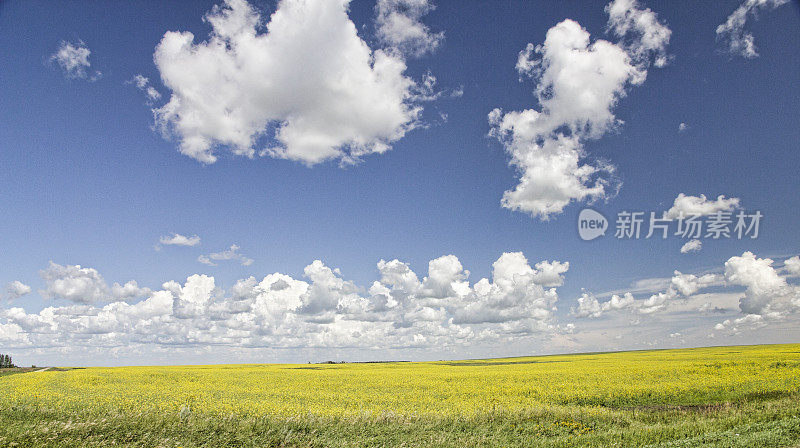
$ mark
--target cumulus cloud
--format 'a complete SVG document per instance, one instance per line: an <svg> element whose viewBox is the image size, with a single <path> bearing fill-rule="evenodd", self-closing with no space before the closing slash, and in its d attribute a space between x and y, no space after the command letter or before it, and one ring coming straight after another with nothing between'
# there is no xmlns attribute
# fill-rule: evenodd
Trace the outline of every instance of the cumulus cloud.
<svg viewBox="0 0 800 448"><path fill-rule="evenodd" d="M767 325L763 316L756 314L748 314L742 317L734 319L727 319L722 322L715 325L713 330L722 331L726 331L732 334L738 334L743 327L747 329L756 329L761 328Z"/></svg>
<svg viewBox="0 0 800 448"><path fill-rule="evenodd" d="M641 316L660 314L671 310L686 316L692 313L704 314L708 316L729 313L738 301L740 317L726 319L714 326L715 330L736 334L743 330L760 328L774 322L782 322L800 317L800 286L786 281L795 275L800 258L796 256L787 259L781 268L774 268L774 259L760 258L748 251L739 256L730 257L724 264L722 273L688 274L675 270L668 283L651 279L646 282L654 285L663 284L664 288L638 300L631 292L620 295L614 292L610 300L602 301L594 295L585 291L576 301L576 305L571 308L570 314L578 318L598 318L611 311L627 309ZM741 291L742 286L745 292L709 292L710 288L736 288ZM638 292L645 292L645 287Z"/></svg>
<svg viewBox="0 0 800 448"><path fill-rule="evenodd" d="M378 11L385 11L385 26L379 27L385 39L400 39L395 44L401 47L371 49L358 35L356 27L347 14L349 0L282 0L266 26L255 9L243 0L226 0L225 5L216 7L204 17L213 30L207 40L197 43L192 32L167 32L155 50L154 59L163 83L171 92L169 102L155 110L156 123L166 135L176 135L182 153L204 163L215 163L220 148L228 148L233 154L250 157L257 154L299 161L310 166L333 158L350 164L364 155L388 151L393 143L418 126L422 108L414 98L418 85L406 75L405 47L418 50L428 31L417 19L431 8L427 1L384 1L378 5ZM395 25L404 23L415 25L401 35ZM262 144L265 139L275 143Z"/></svg>
<svg viewBox="0 0 800 448"><path fill-rule="evenodd" d="M784 261L784 268L787 273L792 276L800 276L800 256L794 256Z"/></svg>
<svg viewBox="0 0 800 448"><path fill-rule="evenodd" d="M668 59L666 49L670 39L671 31L667 26L659 22L657 14L647 8L642 8L637 0L614 0L606 6L605 11L609 14L608 27L621 40L621 44L634 59L640 64L649 64L650 57L653 56L655 66L662 67L667 63Z"/></svg>
<svg viewBox="0 0 800 448"><path fill-rule="evenodd" d="M378 0L376 7L376 35L387 47L396 49L401 52L415 56L419 56L437 50L444 37L444 32L434 33L426 25L421 22L421 18L427 14L435 8L433 2L428 0Z"/></svg>
<svg viewBox="0 0 800 448"><path fill-rule="evenodd" d="M61 42L57 50L49 58L50 62L56 63L62 70L65 76L70 79L88 79L93 82L102 76L101 72L96 71L92 74L90 70L91 66L89 59L92 51L80 40L75 43L64 41Z"/></svg>
<svg viewBox="0 0 800 448"><path fill-rule="evenodd" d="M430 261L427 276L418 276L407 263L396 260L377 262L379 277L368 289L342 277L341 272L317 259L305 268L301 280L282 273L268 274L260 280L253 277L239 280L227 290L221 289L211 275L191 275L182 283L167 280L158 291L148 291L146 298L135 303L117 300L102 306L91 304L83 297L92 296L95 302L107 296L102 278L95 270L73 266L51 265L52 277L73 279L73 286L51 284L52 294L72 298L78 305L45 308L36 314L17 307L0 311L0 336L18 346L129 346L139 344L162 346L220 345L242 347L361 347L382 348L443 346L509 339L540 332L560 332L553 315L558 297L555 288L542 285L554 283L554 275L563 275L566 262L544 262L532 265L522 253L505 253L494 263L491 277L469 284L469 274L454 255L447 255ZM139 288L134 281L115 288L125 291ZM574 331L573 327L565 326L563 331Z"/></svg>
<svg viewBox="0 0 800 448"><path fill-rule="evenodd" d="M622 295L613 294L609 300L601 303L594 295L585 292L578 299L578 306L571 308L570 314L576 317L589 317L596 318L601 316L604 312L627 309L632 309L636 305L636 301L632 294L628 292Z"/></svg>
<svg viewBox="0 0 800 448"><path fill-rule="evenodd" d="M541 109L505 112L498 108L489 113L490 134L500 140L511 157L510 163L519 171L519 185L505 192L502 201L504 207L529 213L546 220L550 215L560 213L572 201L591 201L614 196L619 185L614 178L615 167L603 161L587 162L584 144L587 140L599 138L621 122L614 117L613 109L626 92L626 86L644 83L651 58L655 58L657 67L665 63L665 51L670 32L649 9L641 9L636 1L616 0L605 8L609 15L608 29L620 40L617 44L601 39L591 41L590 34L575 21L567 19L549 29L543 44L536 46L530 43L519 55L516 66L521 78L530 77L536 82L535 95Z"/></svg>
<svg viewBox="0 0 800 448"><path fill-rule="evenodd" d="M719 195L716 200L708 200L705 195L693 196L680 193L674 201L673 205L666 213L666 217L671 218L677 218L681 216L704 216L716 214L718 212L729 212L740 207L740 198L727 198L723 195Z"/></svg>
<svg viewBox="0 0 800 448"><path fill-rule="evenodd" d="M699 252L702 247L702 242L697 239L692 239L684 244L680 249L680 252L684 254L692 252Z"/></svg>
<svg viewBox="0 0 800 448"><path fill-rule="evenodd" d="M684 274L676 270L673 274L670 285L670 289L677 290L682 296L687 297L696 293L701 289L721 284L721 277L716 274L707 274L699 276L692 274Z"/></svg>
<svg viewBox="0 0 800 448"><path fill-rule="evenodd" d="M15 299L23 296L28 294L32 291L31 287L19 281L12 281L6 286L7 296L10 299Z"/></svg>
<svg viewBox="0 0 800 448"><path fill-rule="evenodd" d="M579 306L571 308L571 315L578 317L600 317L603 311L602 307L596 297L590 293L584 292L577 300Z"/></svg>
<svg viewBox="0 0 800 448"><path fill-rule="evenodd" d="M760 10L774 9L785 4L789 3L789 0L745 0L735 11L728 16L725 22L719 25L716 29L717 38L726 42L728 46L728 50L731 54L738 55L748 58L754 58L758 56L752 33L745 31L745 26L749 17L757 17Z"/></svg>
<svg viewBox="0 0 800 448"><path fill-rule="evenodd" d="M551 262L543 261L536 264L535 267L534 281L539 285L550 287L563 285L564 278L563 274L569 270L569 263L555 261Z"/></svg>
<svg viewBox="0 0 800 448"><path fill-rule="evenodd" d="M78 265L70 265L62 266L51 261L49 267L39 272L40 277L44 280L46 287L39 292L43 297L52 299L61 298L80 303L92 303L107 300L109 296L108 286L98 271L92 268L85 268Z"/></svg>
<svg viewBox="0 0 800 448"><path fill-rule="evenodd" d="M504 253L493 265L492 282L485 278L478 281L474 286L462 299L463 305L455 313L454 323L512 322L527 320L529 324L535 324L530 320L536 320L540 323L550 318L558 298L555 288L544 288L543 283L552 283L552 279L531 267L521 251L513 253Z"/></svg>
<svg viewBox="0 0 800 448"><path fill-rule="evenodd" d="M671 278L663 280L668 280L666 290L657 292L646 298L637 300L630 291L623 294L612 294L610 299L601 303L594 295L585 292L577 301L579 306L571 308L571 315L581 318L589 317L596 318L609 311L628 310L641 314L651 314L665 310L671 302L682 297L686 298L696 294L699 290L712 286L716 286L722 284L722 278L716 274L707 274L699 276L692 274L684 274L676 270ZM666 282L659 281L658 285Z"/></svg>
<svg viewBox="0 0 800 448"><path fill-rule="evenodd" d="M717 274L707 274L699 276L692 274L685 274L675 270L670 280L669 286L665 291L656 293L651 295L645 299L632 304L636 311L641 314L651 314L666 310L671 303L680 298L687 298L697 293L699 290L713 286L717 286L722 284L722 277Z"/></svg>
<svg viewBox="0 0 800 448"><path fill-rule="evenodd" d="M181 234L174 233L172 236L166 235L159 237L159 243L163 245L193 246L199 245L201 241L200 237L197 235L189 236L185 236Z"/></svg>
<svg viewBox="0 0 800 448"><path fill-rule="evenodd" d="M81 304L89 304L106 301L125 300L146 296L152 293L150 289L141 287L133 280L121 285L115 282L110 288L96 269L74 265L59 265L51 261L47 268L38 272L45 283L45 289L38 291L45 299L65 299Z"/></svg>
<svg viewBox="0 0 800 448"><path fill-rule="evenodd" d="M731 257L725 264L725 278L729 283L746 287L745 294L740 300L740 308L743 313L758 315L770 315L774 317L790 311L793 307L800 306L800 292L797 287L788 284L785 277L781 276L776 269L771 266L775 262L769 258L757 258L753 253L748 251L739 256Z"/></svg>
<svg viewBox="0 0 800 448"><path fill-rule="evenodd" d="M680 133L684 132L688 129L688 125L686 123L682 122L678 125L678 132Z"/></svg>
<svg viewBox="0 0 800 448"><path fill-rule="evenodd" d="M215 261L237 260L243 266L249 266L255 261L239 252L240 247L234 243L230 248L224 251L211 253L206 255L201 255L198 257L198 261L209 266L216 266Z"/></svg>
<svg viewBox="0 0 800 448"><path fill-rule="evenodd" d="M131 280L122 285L118 283L114 283L111 288L111 294L114 299L119 300L126 300L150 295L152 291L148 288L140 287L135 280Z"/></svg>

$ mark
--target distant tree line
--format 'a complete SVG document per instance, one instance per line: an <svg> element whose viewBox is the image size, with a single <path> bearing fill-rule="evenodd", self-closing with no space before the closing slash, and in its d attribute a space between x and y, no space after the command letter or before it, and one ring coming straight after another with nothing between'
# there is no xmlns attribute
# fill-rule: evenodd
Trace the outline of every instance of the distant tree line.
<svg viewBox="0 0 800 448"><path fill-rule="evenodd" d="M15 367L12 360L11 356L6 354L0 354L0 368L10 368Z"/></svg>

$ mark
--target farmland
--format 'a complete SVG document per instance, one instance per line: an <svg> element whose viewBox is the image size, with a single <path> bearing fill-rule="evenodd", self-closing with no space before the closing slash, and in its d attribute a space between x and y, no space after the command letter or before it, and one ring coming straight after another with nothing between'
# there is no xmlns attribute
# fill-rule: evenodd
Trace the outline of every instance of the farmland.
<svg viewBox="0 0 800 448"><path fill-rule="evenodd" d="M27 373L0 377L0 446L267 446L613 446L800 446L800 344L545 356L482 360L368 364L286 364L95 368Z"/></svg>

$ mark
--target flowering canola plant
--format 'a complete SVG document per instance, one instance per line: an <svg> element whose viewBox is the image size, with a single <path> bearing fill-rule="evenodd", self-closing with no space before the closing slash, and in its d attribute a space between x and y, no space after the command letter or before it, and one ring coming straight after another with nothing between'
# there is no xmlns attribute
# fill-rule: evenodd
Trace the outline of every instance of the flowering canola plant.
<svg viewBox="0 0 800 448"><path fill-rule="evenodd" d="M92 368L19 374L0 378L0 402L7 406L27 406L76 413L111 413L127 415L158 414L192 414L212 416L264 416L281 418L326 417L467 417L498 412L523 412L555 406L578 405L601 412L603 408L660 405L720 404L760 397L778 397L800 392L800 344L711 348L549 356L444 362L300 365L286 364Z"/></svg>

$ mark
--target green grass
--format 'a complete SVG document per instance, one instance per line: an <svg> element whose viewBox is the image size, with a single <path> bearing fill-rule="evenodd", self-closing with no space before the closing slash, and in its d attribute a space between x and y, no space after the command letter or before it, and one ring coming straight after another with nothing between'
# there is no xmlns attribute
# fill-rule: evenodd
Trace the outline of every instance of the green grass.
<svg viewBox="0 0 800 448"><path fill-rule="evenodd" d="M74 419L55 410L17 408L5 409L0 414L0 446L16 447L104 447L108 446L175 447L358 447L362 446L451 447L477 446L486 447L605 447L613 446L686 447L800 447L800 412L796 396L716 409L607 410L601 415L584 413L579 406L552 407L535 412L497 413L468 418L372 419L310 417L298 420L261 418L219 418L140 415L136 417L121 415L98 416L90 419Z"/></svg>
<svg viewBox="0 0 800 448"><path fill-rule="evenodd" d="M0 377L0 447L390 447L742 447L800 447L800 370L798 344L516 358L457 362L319 366L314 371L286 365L242 366L197 366L102 369L94 368ZM287 415L242 410L226 414L218 411L228 392L257 408L256 397L273 407L304 392L325 399L309 402L306 412ZM464 407L441 406L438 413L418 413L420 390ZM531 399L527 405L518 406L519 393L540 391L552 387L575 386L577 393L566 391ZM352 413L335 401L362 400L364 408L386 406L394 411L382 413ZM189 389L199 404L185 413L166 406ZM146 384L155 389L139 404L164 397L164 406L128 406L130 395L147 393ZM502 385L491 390L498 398L489 405L476 385L485 379ZM264 387L253 391L250 381L255 378ZM527 382L537 382L537 388L523 389ZM650 384L640 378L648 373L653 379ZM396 412L403 403L409 412Z"/></svg>

